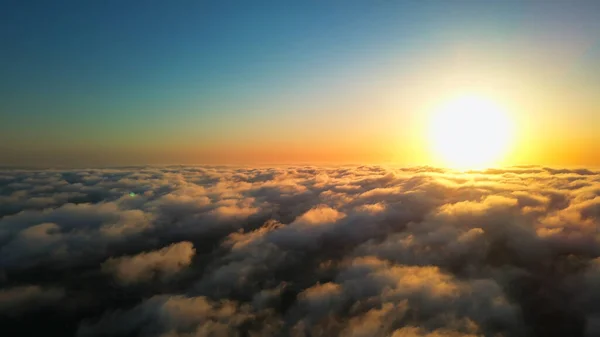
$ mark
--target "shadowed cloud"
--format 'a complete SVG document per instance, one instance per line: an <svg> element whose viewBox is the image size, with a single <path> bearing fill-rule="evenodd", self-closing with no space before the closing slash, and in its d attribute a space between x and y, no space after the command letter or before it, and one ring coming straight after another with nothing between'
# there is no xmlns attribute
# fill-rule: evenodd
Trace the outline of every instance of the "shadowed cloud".
<svg viewBox="0 0 600 337"><path fill-rule="evenodd" d="M0 331L85 336L479 336L595 336L600 330L600 271L600 237L596 234L600 221L600 173L587 169L572 170L531 167L464 172L430 168L342 167L303 166L266 168L180 166L73 170L9 170L0 172Z"/></svg>

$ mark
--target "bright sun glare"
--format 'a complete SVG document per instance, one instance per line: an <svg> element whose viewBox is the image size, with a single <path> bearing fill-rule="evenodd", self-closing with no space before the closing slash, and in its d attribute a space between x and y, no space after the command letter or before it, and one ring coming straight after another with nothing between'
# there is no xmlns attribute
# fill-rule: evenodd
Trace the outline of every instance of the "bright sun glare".
<svg viewBox="0 0 600 337"><path fill-rule="evenodd" d="M507 151L512 139L512 126L507 114L500 105L490 100L476 96L466 96L451 101L435 111L430 122L431 129L429 137L434 154L446 165L454 168L465 169L471 169L482 168L497 165Z"/></svg>

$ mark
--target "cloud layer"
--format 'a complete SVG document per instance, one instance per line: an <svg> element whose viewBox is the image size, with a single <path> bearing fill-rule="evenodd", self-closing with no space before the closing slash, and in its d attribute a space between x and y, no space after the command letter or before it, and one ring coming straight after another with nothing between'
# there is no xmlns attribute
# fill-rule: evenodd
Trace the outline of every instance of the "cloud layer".
<svg viewBox="0 0 600 337"><path fill-rule="evenodd" d="M338 167L145 167L75 170L8 170L0 172L0 333L41 334L48 336L395 336L599 336L600 328L600 172L588 169L571 170L536 167L520 167L458 173L434 168Z"/></svg>

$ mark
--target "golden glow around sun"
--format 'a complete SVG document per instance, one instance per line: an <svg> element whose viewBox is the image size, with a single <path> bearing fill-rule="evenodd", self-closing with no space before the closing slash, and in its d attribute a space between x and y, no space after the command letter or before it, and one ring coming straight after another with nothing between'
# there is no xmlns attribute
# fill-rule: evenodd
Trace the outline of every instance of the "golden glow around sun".
<svg viewBox="0 0 600 337"><path fill-rule="evenodd" d="M477 96L465 96L452 100L435 111L430 122L429 138L434 156L440 160L443 165L461 169L476 169L498 165L507 152L512 139L512 125L507 113L496 102Z"/></svg>

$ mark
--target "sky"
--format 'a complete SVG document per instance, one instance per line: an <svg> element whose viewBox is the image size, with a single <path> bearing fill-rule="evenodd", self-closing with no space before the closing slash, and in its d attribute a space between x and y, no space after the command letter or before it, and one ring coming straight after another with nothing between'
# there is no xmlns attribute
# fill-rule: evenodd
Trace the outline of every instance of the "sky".
<svg viewBox="0 0 600 337"><path fill-rule="evenodd" d="M465 93L485 96L504 108L516 128L513 145L500 163L600 167L600 1L271 1L3 1L0 5L0 40L3 46L0 67L0 156L4 165L65 166L168 164L387 163L402 165L435 165L440 163L427 147L426 130L435 107Z"/></svg>

